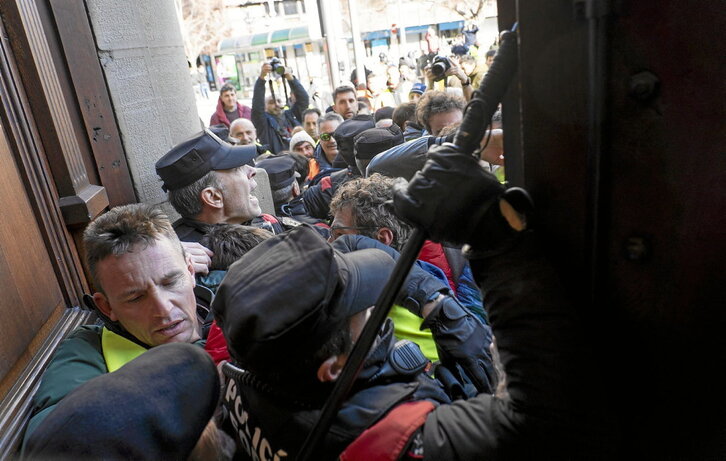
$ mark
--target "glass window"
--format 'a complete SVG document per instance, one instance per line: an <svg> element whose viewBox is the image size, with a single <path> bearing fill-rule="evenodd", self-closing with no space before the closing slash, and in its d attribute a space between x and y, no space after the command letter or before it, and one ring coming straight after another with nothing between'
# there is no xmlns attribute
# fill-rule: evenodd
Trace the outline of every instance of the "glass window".
<svg viewBox="0 0 726 461"><path fill-rule="evenodd" d="M283 11L284 9L284 15L293 15L298 14L298 2L295 0L286 0L282 1Z"/></svg>

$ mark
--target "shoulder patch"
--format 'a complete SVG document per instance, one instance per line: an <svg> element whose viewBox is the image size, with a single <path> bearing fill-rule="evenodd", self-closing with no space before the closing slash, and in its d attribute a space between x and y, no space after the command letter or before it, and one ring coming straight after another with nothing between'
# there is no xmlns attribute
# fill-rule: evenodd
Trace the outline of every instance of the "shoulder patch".
<svg viewBox="0 0 726 461"><path fill-rule="evenodd" d="M282 216L278 218L281 224L282 224L287 227L297 227L301 225L302 225L302 223L292 218Z"/></svg>

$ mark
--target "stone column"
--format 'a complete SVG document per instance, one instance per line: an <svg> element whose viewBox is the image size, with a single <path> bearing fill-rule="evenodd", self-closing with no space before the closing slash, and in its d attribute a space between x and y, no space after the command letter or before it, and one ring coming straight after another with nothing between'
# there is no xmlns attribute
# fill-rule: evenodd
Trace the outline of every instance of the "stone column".
<svg viewBox="0 0 726 461"><path fill-rule="evenodd" d="M165 205L166 197L154 168L155 162L173 146L200 131L202 125L199 118L175 5L173 0L85 0L98 49L98 54L105 76L134 183L139 200L147 203L160 204L169 212L171 207Z"/></svg>

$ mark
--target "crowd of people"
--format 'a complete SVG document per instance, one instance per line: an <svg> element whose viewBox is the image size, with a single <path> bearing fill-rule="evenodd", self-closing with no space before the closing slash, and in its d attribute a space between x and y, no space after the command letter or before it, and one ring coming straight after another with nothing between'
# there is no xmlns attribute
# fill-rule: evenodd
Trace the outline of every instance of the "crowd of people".
<svg viewBox="0 0 726 461"><path fill-rule="evenodd" d="M59 346L34 398L31 419L24 437L23 454L30 459L58 456L121 459L294 459L312 428L415 225L429 235L346 400L313 459L447 459L572 458L587 452L596 438L578 398L584 387L574 309L565 302L522 210L512 206L503 183L504 157L499 118L492 120L476 157L459 154L451 141L488 63L466 56L430 62L423 69L425 81L410 81L405 96L377 87L371 72L368 84L335 87L330 108L311 108L308 94L290 69L262 64L250 108L237 101L235 87L223 86L209 128L172 148L155 165L179 221L172 223L162 211L143 203L116 207L92 221L83 235L84 252L96 292L86 300L102 320L77 329ZM264 214L254 193L258 168L267 171L275 213ZM288 101L272 91L271 78L283 79L290 89Z"/></svg>

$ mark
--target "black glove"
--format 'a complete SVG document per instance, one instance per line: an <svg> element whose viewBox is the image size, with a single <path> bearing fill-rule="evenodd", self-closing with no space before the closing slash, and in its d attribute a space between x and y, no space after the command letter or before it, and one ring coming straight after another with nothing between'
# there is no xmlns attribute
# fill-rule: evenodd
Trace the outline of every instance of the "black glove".
<svg viewBox="0 0 726 461"><path fill-rule="evenodd" d="M447 283L443 282L423 268L421 262L417 261L413 266L400 292L394 302L404 307L415 315L421 317L421 310L427 302L434 299L441 293L448 294L450 289ZM332 244L333 248L345 253L370 248L375 248L384 251L397 261L399 256L398 251L374 239L365 236L354 234L346 234L335 240Z"/></svg>
<svg viewBox="0 0 726 461"><path fill-rule="evenodd" d="M440 362L450 370L455 370L457 364L461 367L480 393L492 393L496 383L496 376L489 348L492 338L490 329L474 315L469 312L453 297L445 296L437 304L421 325L421 329L430 328L438 349Z"/></svg>
<svg viewBox="0 0 726 461"><path fill-rule="evenodd" d="M447 143L440 146L433 146L429 151L429 158L421 171L417 172L407 187L397 185L394 195L394 205L397 216L412 224L422 227L434 241L444 241L456 244L468 243L475 248L491 248L515 232L500 213L499 200L505 191L504 186L490 173L485 170L474 157L460 153L455 145Z"/></svg>

